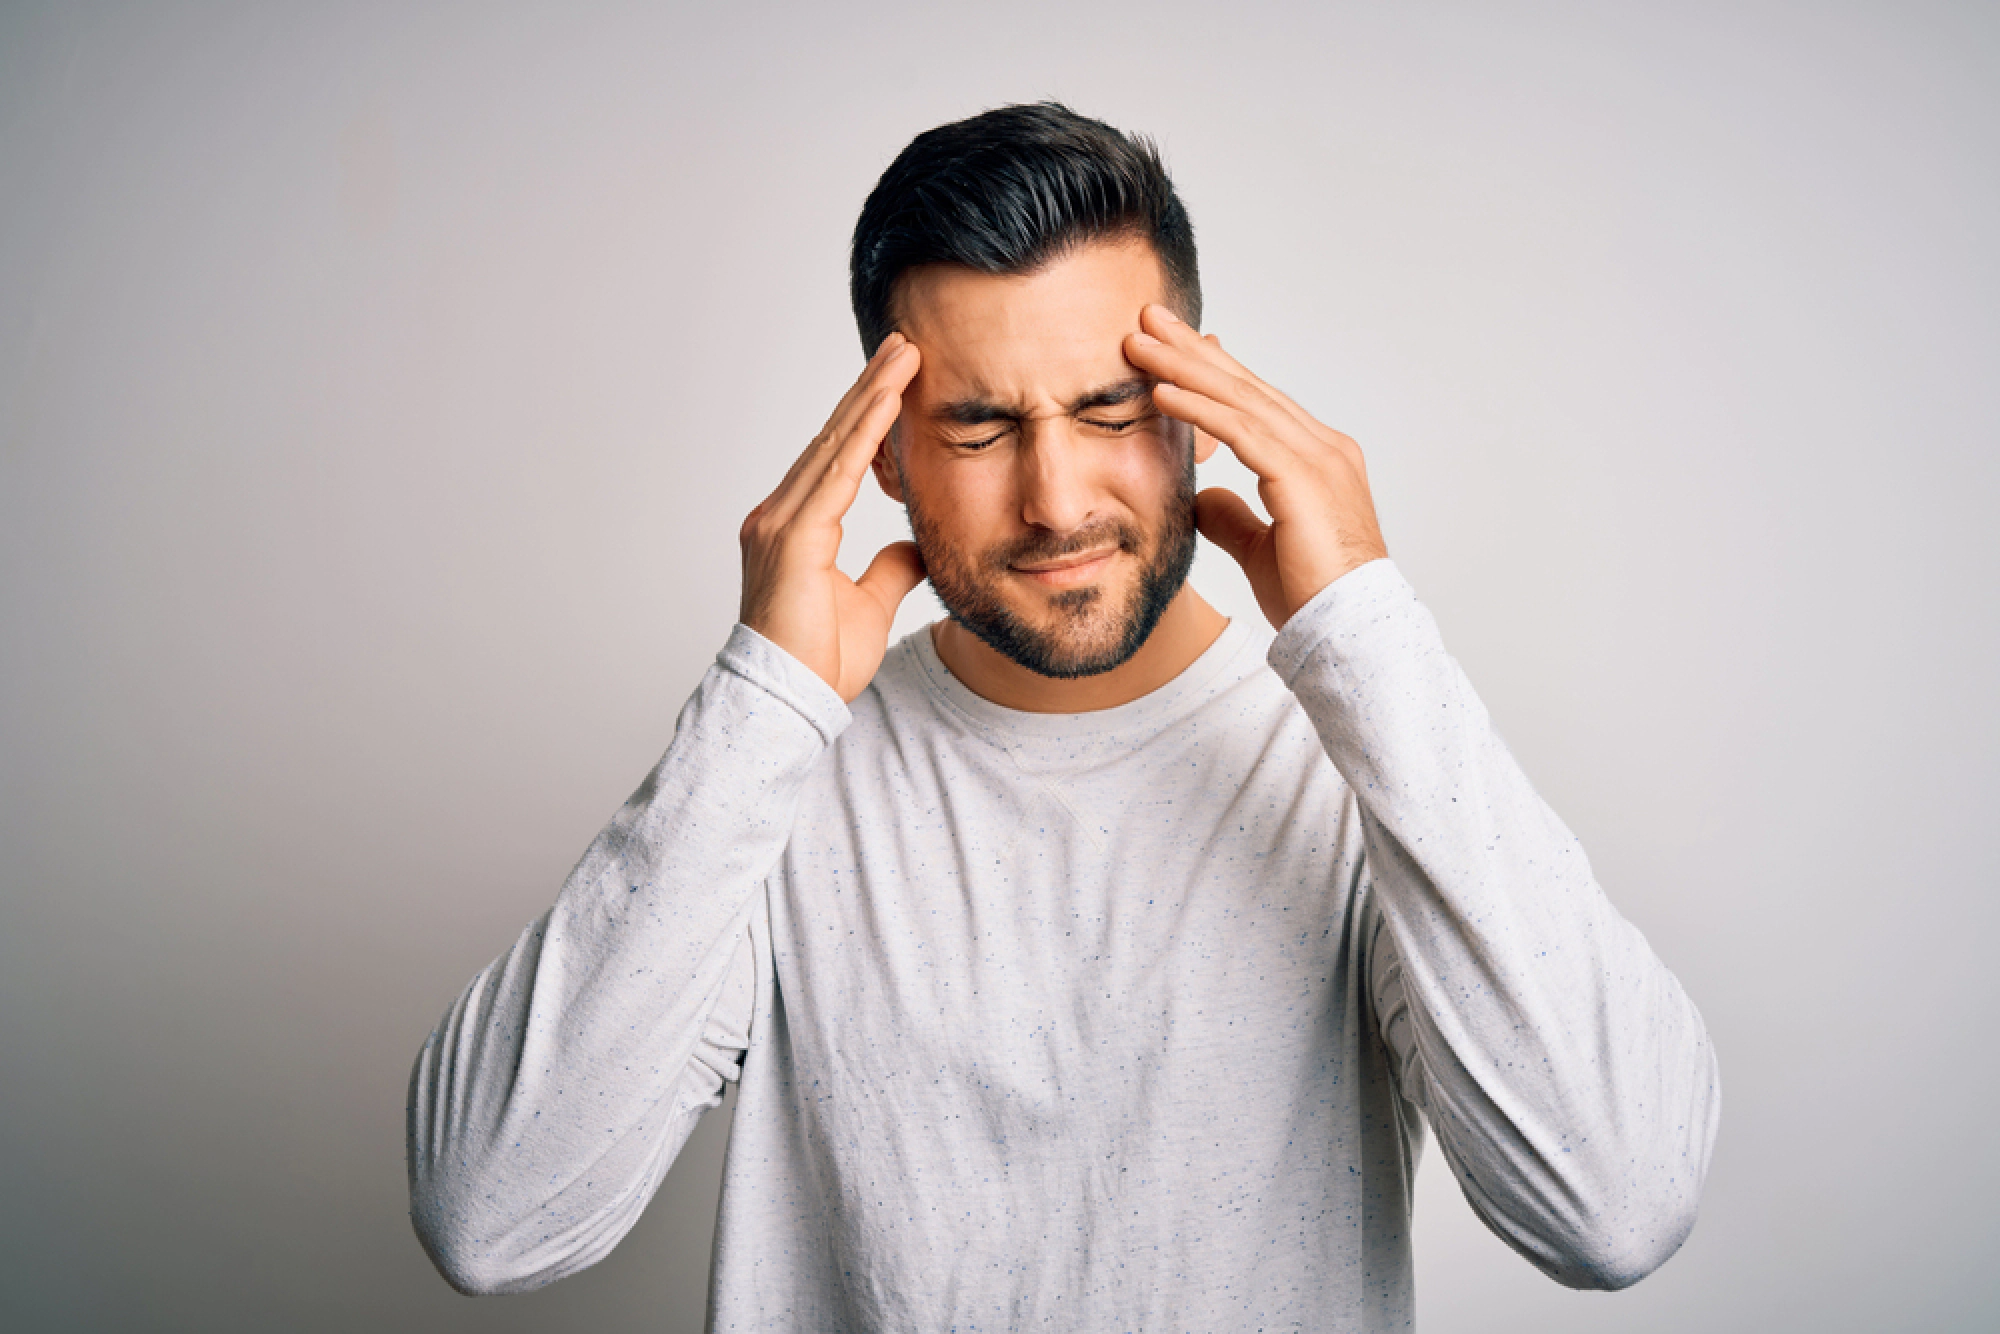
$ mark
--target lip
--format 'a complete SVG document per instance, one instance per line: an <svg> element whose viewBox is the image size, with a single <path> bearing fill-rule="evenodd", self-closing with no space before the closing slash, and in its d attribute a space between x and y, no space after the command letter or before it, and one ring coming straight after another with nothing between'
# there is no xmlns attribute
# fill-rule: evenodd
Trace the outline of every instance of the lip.
<svg viewBox="0 0 2000 1334"><path fill-rule="evenodd" d="M1050 587L1072 587L1087 583L1096 578L1119 553L1120 548L1113 546L1090 552L1081 553L1055 561L1039 563L1035 565L1009 567L1017 574Z"/></svg>

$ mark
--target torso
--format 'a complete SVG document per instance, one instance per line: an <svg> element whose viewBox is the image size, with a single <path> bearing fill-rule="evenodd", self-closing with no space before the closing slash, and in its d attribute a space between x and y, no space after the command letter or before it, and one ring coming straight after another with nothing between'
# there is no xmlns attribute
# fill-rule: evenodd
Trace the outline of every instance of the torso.
<svg viewBox="0 0 2000 1334"><path fill-rule="evenodd" d="M1218 1320L1239 1321L1270 1300L1271 1283L1249 1281L1264 1260L1314 1273L1363 1225L1354 1086L1383 1078L1359 983L1352 906L1361 850L1354 804L1293 699L1262 664L1261 643L1234 629L1167 691L1097 714L1003 716L956 685L914 638L897 647L806 796L771 892L771 939L783 1051L771 1053L773 1120L812 1169L846 1309L860 1324L924 1324L944 1309L907 1304L951 1274L950 1311L1003 1304L1009 1324L1089 1305L1131 1312L1157 1277L1223 1262L1245 1272L1211 1292Z"/></svg>

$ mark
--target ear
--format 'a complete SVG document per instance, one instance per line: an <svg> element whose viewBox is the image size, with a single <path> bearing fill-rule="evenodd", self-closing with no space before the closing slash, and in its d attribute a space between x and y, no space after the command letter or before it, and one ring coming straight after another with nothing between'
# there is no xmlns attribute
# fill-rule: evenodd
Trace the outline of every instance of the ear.
<svg viewBox="0 0 2000 1334"><path fill-rule="evenodd" d="M1194 427L1194 457L1197 464L1206 462L1214 455L1219 443L1216 438L1210 435L1198 427Z"/></svg>
<svg viewBox="0 0 2000 1334"><path fill-rule="evenodd" d="M892 501L901 504L904 500L900 474L892 451L899 449L899 437L902 430L901 419L897 418L872 460L871 468L882 490Z"/></svg>

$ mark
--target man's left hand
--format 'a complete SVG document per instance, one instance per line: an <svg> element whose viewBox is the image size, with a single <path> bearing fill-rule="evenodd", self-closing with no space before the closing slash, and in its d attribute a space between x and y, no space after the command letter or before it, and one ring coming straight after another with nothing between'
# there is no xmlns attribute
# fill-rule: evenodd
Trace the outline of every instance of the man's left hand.
<svg viewBox="0 0 2000 1334"><path fill-rule="evenodd" d="M1157 379L1153 402L1165 415L1187 422L1226 445L1258 476L1258 494L1273 522L1263 524L1242 497L1220 486L1202 490L1197 501L1197 527L1242 566L1264 613L1276 628L1335 580L1356 567L1387 555L1375 513L1361 450L1354 440L1319 423L1281 392L1260 380L1224 351L1215 335L1202 336L1163 306L1152 303L1141 312L1142 331L1127 335L1124 353L1133 364Z"/></svg>

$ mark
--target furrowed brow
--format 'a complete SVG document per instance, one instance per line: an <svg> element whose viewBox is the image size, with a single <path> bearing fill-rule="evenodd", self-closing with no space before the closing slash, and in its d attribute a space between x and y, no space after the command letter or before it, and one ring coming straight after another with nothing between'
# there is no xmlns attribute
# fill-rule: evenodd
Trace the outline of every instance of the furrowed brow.
<svg viewBox="0 0 2000 1334"><path fill-rule="evenodd" d="M975 396L941 404L930 413L933 420L948 424L975 426L990 422L1019 420L1027 415L1025 409L1015 406L1002 405L987 399Z"/></svg>
<svg viewBox="0 0 2000 1334"><path fill-rule="evenodd" d="M1120 406L1148 397L1157 382L1149 377L1131 377L1087 391L1071 402L1067 408L1072 414L1093 409Z"/></svg>
<svg viewBox="0 0 2000 1334"><path fill-rule="evenodd" d="M1023 406L1003 404L978 396L943 403L931 411L931 417L938 422L958 425L975 426L997 421L1021 421L1033 415ZM1094 409L1122 406L1150 395L1156 381L1150 377L1130 377L1087 390L1067 404L1067 410L1071 415Z"/></svg>

